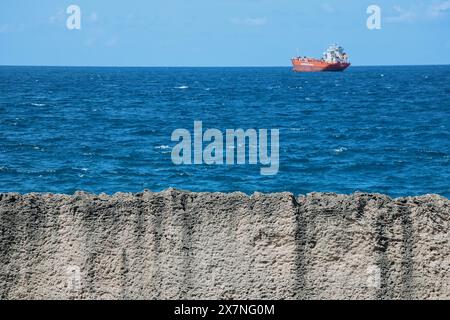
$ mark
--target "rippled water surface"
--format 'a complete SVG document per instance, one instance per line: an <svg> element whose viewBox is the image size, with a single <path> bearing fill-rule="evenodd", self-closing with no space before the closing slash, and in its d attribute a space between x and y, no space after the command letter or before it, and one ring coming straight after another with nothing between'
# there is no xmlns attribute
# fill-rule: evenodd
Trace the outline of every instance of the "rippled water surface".
<svg viewBox="0 0 450 320"><path fill-rule="evenodd" d="M450 197L450 66L429 66L425 67L353 67L343 73L294 74L287 68L64 68L42 67L0 67L0 192L47 192L70 193L80 189L95 192L139 191L146 189L158 191L170 187L200 191L233 191L254 192L290 191L297 194L315 191L349 193L357 190L384 193L395 196L435 193ZM260 176L260 166L220 166L197 165L175 166L171 160L171 132L179 127L193 131L194 120L203 121L204 128L230 129L239 128L280 128L280 170L277 176Z"/></svg>

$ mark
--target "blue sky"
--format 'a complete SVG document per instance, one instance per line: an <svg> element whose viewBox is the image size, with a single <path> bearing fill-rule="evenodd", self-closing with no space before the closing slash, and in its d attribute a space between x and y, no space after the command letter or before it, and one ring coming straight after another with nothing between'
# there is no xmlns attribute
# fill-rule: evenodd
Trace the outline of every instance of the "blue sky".
<svg viewBox="0 0 450 320"><path fill-rule="evenodd" d="M120 1L92 0L0 0L0 65L165 66L288 66L290 57L295 56L298 47L302 55L320 56L329 43L337 42L346 48L354 65L441 64L450 64L450 0L390 0L316 0L312 1L286 0L136 0ZM382 30L368 30L366 26L367 15L366 10L372 3L382 8ZM81 7L81 30L67 30L65 9L73 3Z"/></svg>

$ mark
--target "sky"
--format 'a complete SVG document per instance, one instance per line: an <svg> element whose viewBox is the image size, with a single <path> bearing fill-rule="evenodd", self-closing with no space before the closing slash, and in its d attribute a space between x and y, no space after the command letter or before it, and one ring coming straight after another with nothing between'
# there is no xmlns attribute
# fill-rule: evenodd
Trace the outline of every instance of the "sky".
<svg viewBox="0 0 450 320"><path fill-rule="evenodd" d="M95 0L0 0L0 65L115 66L289 66L291 57L299 54L318 58L330 43L338 43L346 49L353 65L389 65L450 64L450 0L234 0L129 0L125 1ZM69 30L65 24L70 15L66 13L67 6L78 5L81 10L81 30ZM381 29L368 30L366 22L369 16L366 11L368 6L374 4L381 8Z"/></svg>

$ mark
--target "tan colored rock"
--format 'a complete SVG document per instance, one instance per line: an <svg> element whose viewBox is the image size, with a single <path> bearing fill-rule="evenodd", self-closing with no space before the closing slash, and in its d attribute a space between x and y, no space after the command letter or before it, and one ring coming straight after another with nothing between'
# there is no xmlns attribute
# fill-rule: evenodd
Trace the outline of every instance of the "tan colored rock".
<svg viewBox="0 0 450 320"><path fill-rule="evenodd" d="M433 195L411 198L392 199L382 195L357 193L349 196L343 195L315 193L296 198L290 193L245 195L241 193L193 193L170 189L160 193L146 192L135 194L96 195L80 192L72 196L47 194L0 194L0 298L5 299L313 299L450 299L450 203L448 199Z"/></svg>

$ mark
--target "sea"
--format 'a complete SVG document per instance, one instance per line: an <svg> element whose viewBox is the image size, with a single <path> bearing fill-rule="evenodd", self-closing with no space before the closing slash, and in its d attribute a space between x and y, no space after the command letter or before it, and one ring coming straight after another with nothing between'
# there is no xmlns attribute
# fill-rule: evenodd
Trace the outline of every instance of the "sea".
<svg viewBox="0 0 450 320"><path fill-rule="evenodd" d="M73 194L77 189L95 193L138 192L145 190L160 191L171 187L179 189L204 192L275 192L288 191L297 195L318 192L352 193L356 191L387 194L392 197L412 196L432 193L450 197L450 66L402 66L352 67L341 73L295 73L288 67L260 68L163 68L69 67L15 67L1 66L0 71L0 192L45 192ZM175 129L194 130L194 121L201 121L204 129L213 128L224 132L228 129L279 129L279 170L277 175L261 175L259 164L223 165L218 164L174 165L171 154L176 143L170 138Z"/></svg>

